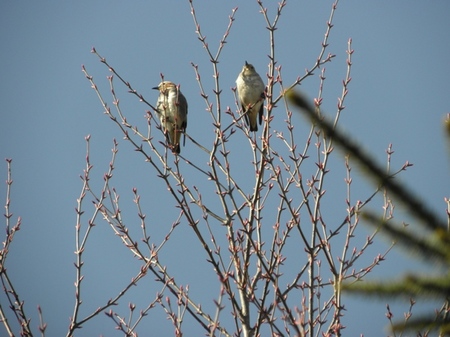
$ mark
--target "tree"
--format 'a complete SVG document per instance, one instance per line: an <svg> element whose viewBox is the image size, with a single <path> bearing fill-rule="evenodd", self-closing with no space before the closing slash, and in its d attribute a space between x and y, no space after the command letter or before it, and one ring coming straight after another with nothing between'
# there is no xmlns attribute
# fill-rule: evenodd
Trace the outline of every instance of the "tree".
<svg viewBox="0 0 450 337"><path fill-rule="evenodd" d="M355 282L345 284L343 289L352 292L378 297L384 297L388 298L405 296L411 298L423 297L429 299L436 299L444 301L442 307L430 316L423 315L411 320L406 315L406 322L398 322L392 325L394 331L414 330L421 331L438 330L440 336L450 335L449 302L450 286L449 271L450 214L447 209L448 220L447 224L429 208L427 204L404 185L395 181L369 156L362 151L358 145L346 138L344 134L329 122L320 118L306 99L299 95L290 93L293 103L303 110L320 129L333 140L361 166L368 172L368 176L374 179L376 183L383 187L401 203L405 206L414 217L415 222L420 225L419 231L409 231L391 219L381 218L369 210L361 212L364 219L370 224L379 228L396 242L411 253L429 262L431 260L437 261L441 273L433 276L408 275L397 281L369 282L361 282L357 277ZM447 136L450 136L448 125L450 116L446 117L445 124ZM388 318L391 319L392 315L388 304ZM415 301L411 300L411 306L415 305ZM450 204L447 198L445 203Z"/></svg>
<svg viewBox="0 0 450 337"><path fill-rule="evenodd" d="M378 193L385 192L384 186L378 187L362 201L352 201L352 175L349 161L345 160L347 192L342 210L327 210L326 187L332 180L331 159L339 155L334 151L335 138L313 124L303 144L297 131L293 105L285 97L286 92L310 80L319 72L318 96L314 99L314 112L322 117L323 89L326 83L324 66L335 57L328 50L334 15L338 2L333 3L319 52L311 67L291 83L286 84L276 54L276 37L278 25L287 1L281 1L275 11L265 8L262 2L258 1L258 9L266 22L270 45L269 50L266 95L262 130L257 133L250 132L239 109L238 99L234 90L234 107L226 106L224 95L225 85L220 81L221 53L232 33L237 9L233 9L217 51L212 50L197 18L194 3L189 1L197 36L211 63L214 82L211 89L203 82L202 66L191 64L201 91L198 99L204 100L212 128L204 131L210 135L211 143L201 141L187 129L187 146L177 157L172 154L152 103L103 57L95 49L91 50L112 73L108 76L110 100L84 66L83 71L99 98L105 113L116 126L125 140L149 164L149 175L156 175L166 188L155 192L161 195L161 203L154 207L159 212L171 211L172 221L163 240L155 241L151 223L158 221L158 213L153 209L151 218L147 216L137 188L133 190L141 232L136 234L136 221L126 217L118 193L113 186L113 175L119 144L114 140L112 158L101 189L93 186L91 175L90 137L86 137L87 151L81 193L77 200L75 283L76 293L73 313L67 336L77 335L77 329L104 312L126 336L137 335L140 323L161 308L172 324L176 337L186 333L185 322L194 322L204 334L253 336L264 335L294 336L341 335L345 307L340 285L346 279L362 279L385 258L387 251L379 254L375 259L363 259L365 251L372 243L378 231L373 232L360 248L351 250L362 211ZM89 314L82 314L85 252L96 226L103 220L139 262L139 269L126 286ZM217 282L218 293L212 306L201 302L191 293L196 284L185 285L185 277L165 258L169 243L182 227L188 227L196 239L195 245L201 248L201 254L193 257L201 263L207 263ZM147 128L144 132L130 122L128 109L120 104L120 92L124 88L145 105ZM9 281L7 271L2 263L1 276L24 335L32 335L20 298ZM144 280L159 287L157 294L142 307L136 306L133 296L128 306L129 318L124 313L124 299L137 284L145 290ZM333 128L338 125L350 85L353 50L349 39L347 50L347 69L335 114ZM6 197L7 239L2 253L3 261L20 222L11 227ZM388 221L393 210L388 195L383 193L384 221ZM274 118L285 119L283 128L275 131L271 126ZM408 167L408 162L396 172L385 172L390 178ZM93 201L94 208L88 216L86 204ZM168 205L163 196L166 191L173 203ZM11 331L8 321L4 320L6 330ZM45 332L45 323L41 322L41 332ZM393 152L388 148L388 162ZM189 115L188 125L195 119Z"/></svg>

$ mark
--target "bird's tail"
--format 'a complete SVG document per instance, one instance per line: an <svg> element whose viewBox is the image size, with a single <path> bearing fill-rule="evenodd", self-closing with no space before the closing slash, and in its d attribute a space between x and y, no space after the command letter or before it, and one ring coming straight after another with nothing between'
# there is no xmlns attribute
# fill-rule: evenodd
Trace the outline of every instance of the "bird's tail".
<svg viewBox="0 0 450 337"><path fill-rule="evenodd" d="M175 153L179 154L181 150L180 147L180 142L182 130L181 130L176 127L174 127L173 130L171 137L172 147L172 152Z"/></svg>
<svg viewBox="0 0 450 337"><path fill-rule="evenodd" d="M249 128L250 128L250 131L258 131L257 116L257 114L254 108L254 107L249 111L247 112Z"/></svg>

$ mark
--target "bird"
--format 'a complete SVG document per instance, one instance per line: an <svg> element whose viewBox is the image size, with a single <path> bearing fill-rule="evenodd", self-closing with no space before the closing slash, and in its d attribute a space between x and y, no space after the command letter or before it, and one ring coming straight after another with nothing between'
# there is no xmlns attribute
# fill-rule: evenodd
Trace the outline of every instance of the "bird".
<svg viewBox="0 0 450 337"><path fill-rule="evenodd" d="M260 76L256 71L253 65L246 62L236 81L238 94L243 113L245 114L245 119L250 128L250 131L258 131L257 119L257 115L259 115L259 123L261 126L263 113L263 104L265 96L265 86L263 81Z"/></svg>
<svg viewBox="0 0 450 337"><path fill-rule="evenodd" d="M178 86L169 81L163 81L156 87L152 88L160 92L156 105L156 111L161 123L163 129L173 153L180 154L180 138L182 133L185 133L187 126L188 103L185 97L181 92ZM184 146L185 137L183 144Z"/></svg>

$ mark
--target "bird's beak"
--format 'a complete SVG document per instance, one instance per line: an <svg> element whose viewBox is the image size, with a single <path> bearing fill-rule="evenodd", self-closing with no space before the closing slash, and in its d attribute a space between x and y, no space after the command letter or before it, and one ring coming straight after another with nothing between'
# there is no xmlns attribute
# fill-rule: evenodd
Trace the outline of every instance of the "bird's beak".
<svg viewBox="0 0 450 337"><path fill-rule="evenodd" d="M151 89L155 90L159 90L159 88L158 87L154 87Z"/></svg>
<svg viewBox="0 0 450 337"><path fill-rule="evenodd" d="M247 61L245 61L245 65L248 65Z"/></svg>

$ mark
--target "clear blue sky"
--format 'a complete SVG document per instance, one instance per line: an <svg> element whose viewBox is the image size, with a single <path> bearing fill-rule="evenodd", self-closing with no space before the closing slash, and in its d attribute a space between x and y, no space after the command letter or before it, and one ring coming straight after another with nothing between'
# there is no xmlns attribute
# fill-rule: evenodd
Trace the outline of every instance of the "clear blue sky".
<svg viewBox="0 0 450 337"><path fill-rule="evenodd" d="M146 213L156 218L154 238L161 239L166 231L158 231L157 226L169 226L174 216L166 217L156 205L159 197L166 192L162 183L148 169L142 158L123 140L119 131L102 112L102 107L80 69L83 63L107 95L107 70L90 51L93 46L152 103L158 94L150 89L159 83L161 74L180 85L189 102L188 133L201 137L212 129L190 63L199 64L205 84L211 94L211 65L197 37L187 1L138 1L20 2L5 1L0 4L0 42L1 48L0 79L0 158L13 158L12 212L22 218L22 227L13 244L7 266L30 315L34 329L37 325L36 305L41 304L48 326L48 337L65 334L74 303L74 235L76 199L81 189L80 175L85 167L85 135L91 135L94 186L98 187L108 166L113 137L120 141L115 183L121 195L125 212L138 224L130 190L136 185L149 203ZM327 66L324 110L334 113L346 69L347 40L352 37L354 53L350 91L340 125L379 159L385 159L385 148L392 142L395 153L393 165L396 169L407 160L414 164L401 178L444 216L444 197L449 195L449 152L445 147L442 129L443 118L450 110L450 26L448 1L342 1L337 8L328 51L338 56ZM199 1L194 1L203 33L214 51L223 35L232 7L239 7L233 27L219 63L225 106L235 107L230 90L245 60L252 62L262 76L268 65L269 42L264 20L255 1ZM277 32L278 62L283 66L284 82L289 83L313 65L318 55L332 1L290 1L282 14ZM117 292L137 271L127 250L120 245L105 223L99 223L86 254L84 313L88 313ZM353 310L348 312L346 335L380 335L386 325L385 302L363 302L351 301ZM188 250L167 252L163 261L186 275L196 270L215 280L192 234L184 228L185 235L174 239L188 245ZM111 321L102 316L93 324L89 324L77 335L118 336ZM170 325L161 314L148 319L139 331L144 335L171 334ZM122 91L121 97L135 123L145 128L144 106ZM193 283L190 289L202 300L209 301L217 295L217 285L210 289L205 284L196 289ZM311 98L317 95L318 73L301 87ZM401 275L394 255L393 261L380 268L382 274ZM143 291L152 298L158 289L151 286L134 291L134 296L144 297ZM355 199L367 196L371 187L355 191ZM0 180L6 180L6 161L0 167ZM276 2L265 1L273 18ZM284 117L275 115L274 127L281 125ZM308 132L308 125L298 117L299 127ZM194 146L188 142L181 152L188 153ZM185 335L198 335L199 329L195 327ZM344 176L336 175L336 184L342 184ZM0 194L3 199L6 187L2 185Z"/></svg>

